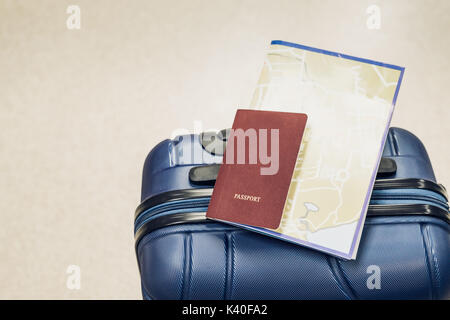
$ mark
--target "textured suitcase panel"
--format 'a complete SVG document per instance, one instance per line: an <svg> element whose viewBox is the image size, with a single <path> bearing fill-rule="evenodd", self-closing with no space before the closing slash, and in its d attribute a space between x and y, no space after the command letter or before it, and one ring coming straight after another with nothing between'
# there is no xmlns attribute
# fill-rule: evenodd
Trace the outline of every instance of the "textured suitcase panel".
<svg viewBox="0 0 450 320"><path fill-rule="evenodd" d="M144 237L138 247L144 295L157 299L431 299L450 298L449 225L438 219L426 217L404 217L384 218L378 217L367 219L357 260L345 261L305 248L218 223L190 224L162 228ZM368 287L367 282L375 265L380 270L380 289ZM397 228L400 223L404 232L399 233Z"/></svg>
<svg viewBox="0 0 450 320"><path fill-rule="evenodd" d="M141 273L141 279L143 291L148 297L162 299L181 299L180 289L184 279L183 267L185 264L186 259L184 247L185 237L183 233L176 233L149 240L143 239L141 243L142 250L137 250L139 264Z"/></svg>
<svg viewBox="0 0 450 320"><path fill-rule="evenodd" d="M141 276L143 297L147 299L433 299L450 298L450 224L441 219L426 216L420 212L416 216L367 217L357 258L352 261L341 260L316 251L223 224L210 222L180 224L172 226L163 226L149 233L143 232L136 249ZM221 157L212 155L202 148L198 135L187 135L164 141L154 148L147 157L144 167L142 190L142 200L173 190L204 188L189 181L188 172L194 166L221 162ZM382 156L396 159L397 173L382 178L395 179L415 178L436 181L426 150L419 139L407 131L391 127ZM444 196L430 189L374 189L370 204L385 205L420 203L424 205L437 206L448 215L448 206ZM187 212L206 212L207 200L198 198L173 202L167 210L161 208L145 209L137 220L137 228L148 220L149 225L156 221L151 214L172 216L179 210L178 215L185 216ZM185 207L197 203L199 207ZM208 190L195 190L204 194Z"/></svg>

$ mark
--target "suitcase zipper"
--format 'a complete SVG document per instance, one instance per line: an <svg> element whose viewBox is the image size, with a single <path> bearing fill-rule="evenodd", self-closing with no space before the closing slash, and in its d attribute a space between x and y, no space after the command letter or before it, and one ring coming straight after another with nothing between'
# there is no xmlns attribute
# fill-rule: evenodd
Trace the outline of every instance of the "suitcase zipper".
<svg viewBox="0 0 450 320"><path fill-rule="evenodd" d="M135 221L135 231L136 231L151 218L172 214L176 212L185 213L196 211L206 211L209 205L210 197L199 197L195 198L192 198L180 200L176 200L163 203L157 204L146 210L142 214L138 215ZM443 209L444 210L448 210L448 205L443 199L436 199L439 195L421 196L411 193L406 193L394 195L388 194L378 194L378 190L374 190L371 199L371 205L389 205L385 202L391 202L390 205L401 204L409 204L404 201L413 202L420 202L427 204L434 205Z"/></svg>
<svg viewBox="0 0 450 320"><path fill-rule="evenodd" d="M448 202L448 198L446 190L444 186L435 182L429 180L412 178L406 179L382 179L376 180L374 186L374 190L391 189L424 189L436 192L442 195Z"/></svg>
<svg viewBox="0 0 450 320"><path fill-rule="evenodd" d="M210 223L215 221L206 218L206 212L207 208L196 208L198 209L183 213L178 212L160 216L149 217L149 219L138 228L135 230L135 242L136 248L142 238L147 234L161 228L180 224L197 223ZM436 206L425 204L397 204L395 205L370 205L368 208L367 217L388 217L411 216L431 216L442 220L450 224L450 215L448 211Z"/></svg>
<svg viewBox="0 0 450 320"><path fill-rule="evenodd" d="M416 214L436 216L450 223L450 217L448 209L446 189L441 185L422 179L384 179L375 181L367 216L382 216L407 215ZM140 239L143 234L168 225L206 221L205 215L213 188L202 188L170 191L145 200L136 210L135 217L135 238ZM399 189L389 194L384 194L387 189ZM421 195L416 190L427 190L426 194ZM409 202L422 202L420 203L404 203Z"/></svg>
<svg viewBox="0 0 450 320"><path fill-rule="evenodd" d="M406 204L423 203L433 205L440 207L445 210L449 209L448 203L446 202L445 198L438 194L430 190L427 195L422 195L412 192L408 189L399 189L397 194L389 194L375 190L373 192L370 200L370 204L376 205L381 204Z"/></svg>
<svg viewBox="0 0 450 320"><path fill-rule="evenodd" d="M187 213L195 211L206 211L208 207L210 201L210 197L205 198L190 199L182 200L178 200L171 203L161 204L154 207L147 209L143 214L139 215L135 221L135 231L141 227L144 224L151 218L155 218L161 216L173 214L178 212L181 213Z"/></svg>

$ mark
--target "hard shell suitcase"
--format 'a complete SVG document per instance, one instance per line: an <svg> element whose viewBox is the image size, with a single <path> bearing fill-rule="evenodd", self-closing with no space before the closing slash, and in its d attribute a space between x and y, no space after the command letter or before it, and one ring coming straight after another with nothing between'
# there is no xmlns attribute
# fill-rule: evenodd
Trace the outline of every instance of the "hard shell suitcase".
<svg viewBox="0 0 450 320"><path fill-rule="evenodd" d="M226 142L226 132L181 136L161 142L150 152L144 164L141 201L135 215L135 229L136 251L141 278L142 290L144 299L444 299L450 297L450 219L445 188L437 183L426 150L418 138L402 128L390 128L368 212L356 260L346 261L306 248L206 219L205 215L218 167L221 160L220 148L210 146Z"/></svg>

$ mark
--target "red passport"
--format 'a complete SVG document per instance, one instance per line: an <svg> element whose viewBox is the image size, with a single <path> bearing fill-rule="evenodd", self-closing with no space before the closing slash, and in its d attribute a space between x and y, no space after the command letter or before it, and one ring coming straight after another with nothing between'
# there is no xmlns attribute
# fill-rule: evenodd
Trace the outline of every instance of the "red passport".
<svg viewBox="0 0 450 320"><path fill-rule="evenodd" d="M275 229L279 226L299 151L302 138L307 120L307 114L281 112L246 110L238 110L227 143L223 158L207 213L208 218L265 228Z"/></svg>

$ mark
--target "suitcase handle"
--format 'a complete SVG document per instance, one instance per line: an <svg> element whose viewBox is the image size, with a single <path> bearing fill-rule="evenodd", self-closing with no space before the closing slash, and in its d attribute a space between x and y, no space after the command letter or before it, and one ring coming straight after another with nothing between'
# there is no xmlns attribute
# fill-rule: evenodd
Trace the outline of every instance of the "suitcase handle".
<svg viewBox="0 0 450 320"><path fill-rule="evenodd" d="M189 178L190 182L197 185L208 186L214 186L220 167L220 164L211 164L209 165L197 166L190 169L189 174ZM396 163L394 159L388 158L382 158L377 173L377 177L383 177L388 176L395 173L397 169Z"/></svg>
<svg viewBox="0 0 450 320"><path fill-rule="evenodd" d="M382 157L380 162L377 173L377 176L387 176L396 173L397 169L397 166L395 160L391 158L386 158Z"/></svg>
<svg viewBox="0 0 450 320"><path fill-rule="evenodd" d="M219 170L221 165L219 164L210 164L212 165L207 165L194 167L190 169L189 174L189 181L194 184L198 185L207 186L214 186Z"/></svg>
<svg viewBox="0 0 450 320"><path fill-rule="evenodd" d="M200 134L200 143L202 146L208 153L219 156L224 154L227 141L231 130L228 128L218 131L220 132L204 132ZM190 181L195 184L206 185L214 185L220 165L214 164L212 165L206 165L192 168L189 174ZM388 158L382 158L380 162L377 174L378 177L383 177L391 175L396 172L397 168L395 160Z"/></svg>

